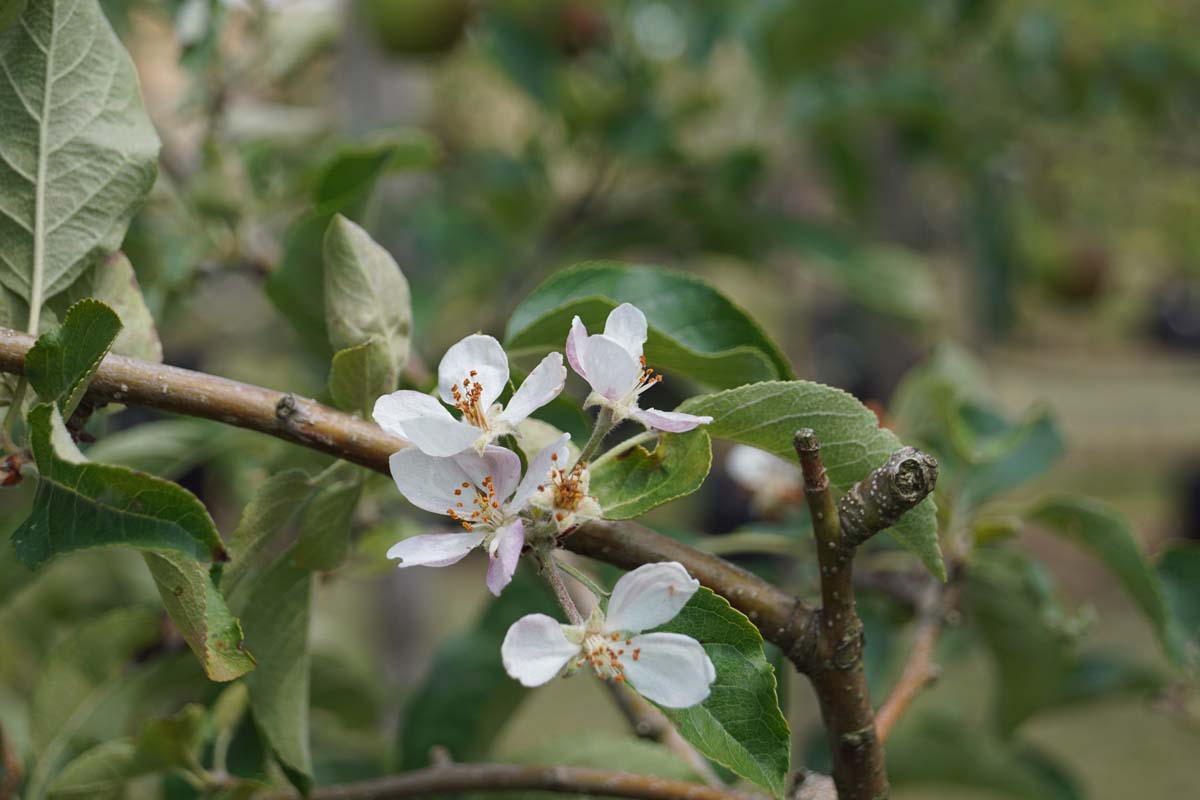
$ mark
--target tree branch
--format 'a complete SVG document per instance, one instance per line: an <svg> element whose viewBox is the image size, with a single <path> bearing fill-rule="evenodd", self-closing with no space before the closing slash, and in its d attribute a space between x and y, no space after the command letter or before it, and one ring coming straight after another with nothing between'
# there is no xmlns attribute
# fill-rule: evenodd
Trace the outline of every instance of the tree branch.
<svg viewBox="0 0 1200 800"><path fill-rule="evenodd" d="M615 771L578 767L551 767L493 764L450 764L362 782L317 788L309 796L311 800L378 800L468 792L542 791L571 794L629 798L635 800L750 800L751 795L677 780ZM265 796L264 800L292 800L299 796L293 793L277 793Z"/></svg>

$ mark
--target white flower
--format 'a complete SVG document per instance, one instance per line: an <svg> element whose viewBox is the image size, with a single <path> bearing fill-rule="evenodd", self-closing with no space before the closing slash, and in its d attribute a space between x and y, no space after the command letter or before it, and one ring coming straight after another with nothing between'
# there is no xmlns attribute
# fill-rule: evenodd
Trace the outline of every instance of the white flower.
<svg viewBox="0 0 1200 800"><path fill-rule="evenodd" d="M771 514L788 505L799 503L804 496L803 475L798 465L762 450L739 444L732 447L726 459L726 470L732 479L751 493L751 505L758 514Z"/></svg>
<svg viewBox="0 0 1200 800"><path fill-rule="evenodd" d="M602 510L598 500L590 494L590 472L586 462L578 461L569 469L557 466L552 468L546 482L539 486L530 501L530 505L543 510L553 517L559 533L564 533L587 521L601 518Z"/></svg>
<svg viewBox="0 0 1200 800"><path fill-rule="evenodd" d="M485 547L490 559L486 580L489 590L497 597L513 577L525 539L524 523L519 517L539 485L546 481L554 465L566 459L569 434L563 434L559 439L542 449L529 464L525 477L520 480L520 460L516 453L501 447L487 446L482 455L470 450L448 457L431 456L414 448L407 448L392 455L389 461L392 475L399 490L410 503L427 511L447 515L468 532L442 533L414 536L397 543L387 553L387 557L400 559L400 567L422 566L441 567L456 563L477 547Z"/></svg>
<svg viewBox="0 0 1200 800"><path fill-rule="evenodd" d="M506 408L495 402L509 381L508 359L499 342L491 336L476 334L463 339L448 350L440 363L438 388L441 400L463 412L458 420L435 398L421 392L402 390L380 397L374 406L373 418L387 432L411 442L424 453L433 456L451 456L473 446L479 454L497 437L514 432L517 425L556 397L563 390L566 374L561 353L550 353L538 364L512 396Z"/></svg>
<svg viewBox="0 0 1200 800"><path fill-rule="evenodd" d="M670 432L684 432L712 421L712 417L638 408L638 398L642 393L662 380L662 375L654 375L654 370L646 368L642 349L647 337L647 323L644 314L633 305L626 303L613 310L607 318L603 334L589 335L578 315L574 318L566 345L567 358L574 370L590 384L592 390L584 406L600 405L611 409L615 423L631 417L647 427Z"/></svg>
<svg viewBox="0 0 1200 800"><path fill-rule="evenodd" d="M661 632L640 633L672 620L700 586L677 561L644 565L622 576L614 587L605 616L596 608L584 626L563 625L543 614L527 615L510 626L501 648L503 664L509 675L528 687L544 684L568 668L569 672L589 664L600 678L626 682L648 699L668 708L685 708L704 701L717 674L705 650L695 639L681 634Z"/></svg>

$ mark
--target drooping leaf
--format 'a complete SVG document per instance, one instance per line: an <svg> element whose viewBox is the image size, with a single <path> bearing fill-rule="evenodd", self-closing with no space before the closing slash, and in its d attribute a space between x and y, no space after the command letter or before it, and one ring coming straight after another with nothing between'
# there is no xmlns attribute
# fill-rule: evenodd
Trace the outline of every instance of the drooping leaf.
<svg viewBox="0 0 1200 800"><path fill-rule="evenodd" d="M639 445L631 447L616 445L616 455L606 454L595 462L591 470L591 491L600 502L605 519L629 519L639 516L652 508L693 492L703 483L710 469L712 458L710 439L703 427L683 434L663 434L652 452Z"/></svg>
<svg viewBox="0 0 1200 800"><path fill-rule="evenodd" d="M145 301L132 265L124 253L117 252L92 266L62 295L49 301L49 308L56 313L65 313L65 308L59 307L90 297L105 303L118 315L122 323L122 329L111 349L114 353L153 362L161 362L163 357L162 346L153 317Z"/></svg>
<svg viewBox="0 0 1200 800"><path fill-rule="evenodd" d="M157 641L161 635L158 611L145 608L128 608L111 612L99 618L84 622L58 643L50 653L32 697L30 740L38 761L29 778L26 797L39 800L48 783L72 748L86 743L77 742L77 738L107 697L119 687L125 669L139 652Z"/></svg>
<svg viewBox="0 0 1200 800"><path fill-rule="evenodd" d="M813 428L821 445L822 456L831 482L843 492L885 462L890 455L902 446L895 434L880 426L876 414L846 392L810 381L776 381L753 384L688 400L678 409L687 413L710 415L715 419L706 428L710 436L729 439L762 449L789 460L795 460L793 441L795 433L802 428ZM933 574L944 580L946 573L937 538L936 508L931 497L927 498L887 531L899 542L917 555Z"/></svg>
<svg viewBox="0 0 1200 800"><path fill-rule="evenodd" d="M65 418L69 418L85 393L91 378L116 339L122 327L121 321L114 312L103 303L92 299L84 299L72 305L68 311L62 325L40 336L26 356L25 372L30 384L44 401L56 403Z"/></svg>
<svg viewBox="0 0 1200 800"><path fill-rule="evenodd" d="M965 508L969 508L1035 479L1054 464L1066 448L1051 413L1046 409L1037 410L1019 425L1012 425L981 405L965 403L959 406L952 419L961 438L968 439L973 458L963 469L961 502Z"/></svg>
<svg viewBox="0 0 1200 800"><path fill-rule="evenodd" d="M392 373L386 383L391 388L408 359L412 321L411 298L407 280L390 253L378 244L359 226L339 213L333 218L324 238L324 287L326 323L331 345L338 351L362 345L374 339L384 346Z"/></svg>
<svg viewBox="0 0 1200 800"><path fill-rule="evenodd" d="M350 547L350 536L354 512L362 495L363 483L357 479L338 482L322 489L311 499L301 514L295 556L298 565L311 570L327 571L339 567L347 557Z"/></svg>
<svg viewBox="0 0 1200 800"><path fill-rule="evenodd" d="M1168 609L1162 586L1157 575L1142 553L1134 533L1120 514L1102 503L1091 498L1071 496L1055 496L1038 501L1027 513L1027 517L1045 525L1051 530L1081 546L1099 559L1118 580L1135 604L1151 623L1169 657L1178 664L1183 661L1180 643L1172 631Z"/></svg>
<svg viewBox="0 0 1200 800"><path fill-rule="evenodd" d="M556 607L543 583L528 570L520 570L500 597L488 604L483 614L470 630L447 639L438 648L424 680L416 689L402 720L399 754L400 768L407 770L428 766L430 749L436 746L445 747L457 761L483 758L500 731L529 692L506 674L501 661L500 646L509 626L525 613L555 613Z"/></svg>
<svg viewBox="0 0 1200 800"><path fill-rule="evenodd" d="M645 347L647 363L718 388L737 386L752 381L792 377L792 369L781 352L747 313L698 277L651 267L595 262L558 272L536 289L515 309L506 329L506 348L513 357L563 348L573 317L579 315L592 334L602 332L608 312L625 301L643 310L649 325L649 338Z"/></svg>
<svg viewBox="0 0 1200 800"><path fill-rule="evenodd" d="M122 467L95 464L83 461L78 453L62 452L73 447L56 409L47 403L35 407L29 415L31 445L40 474L32 512L13 535L13 543L20 560L32 569L59 554L94 547L121 545L147 550L172 551L196 560L223 560L226 556L224 545L206 508L193 494L176 484Z"/></svg>
<svg viewBox="0 0 1200 800"><path fill-rule="evenodd" d="M784 793L790 761L790 731L778 704L776 675L764 654L762 637L753 623L724 599L702 587L673 620L657 629L691 636L702 644L716 668L717 678L707 699L701 704L685 709L662 709L686 739L704 755L778 797Z"/></svg>
<svg viewBox="0 0 1200 800"><path fill-rule="evenodd" d="M359 345L340 350L333 357L329 381L330 394L336 407L349 412L360 413L369 418L375 400L395 388L398 373L390 358L388 348L378 339L372 339Z"/></svg>
<svg viewBox="0 0 1200 800"><path fill-rule="evenodd" d="M194 560L166 552L143 554L166 610L211 680L221 682L233 680L255 668L255 660L244 645L243 630L238 620L230 611L225 599L217 589L210 571Z"/></svg>
<svg viewBox="0 0 1200 800"><path fill-rule="evenodd" d="M312 490L307 474L301 469L289 469L272 476L261 484L243 511L240 521L229 541L230 562L220 580L221 590L233 600L232 605L237 606L242 604L238 598L248 585L245 580L262 567L257 562L260 554L273 540L277 532L290 521L303 504L305 499Z"/></svg>
<svg viewBox="0 0 1200 800"><path fill-rule="evenodd" d="M290 549L255 580L241 613L245 628L247 645L260 655L258 668L246 677L251 710L256 723L292 783L304 794L311 788L313 771L308 726L309 706L310 665L308 649L312 572L294 565Z"/></svg>
<svg viewBox="0 0 1200 800"><path fill-rule="evenodd" d="M1167 548L1160 556L1157 566L1157 573L1161 581L1172 617L1173 637L1179 641L1179 648L1192 668L1200 668L1200 546L1193 542L1178 542Z"/></svg>
<svg viewBox="0 0 1200 800"><path fill-rule="evenodd" d="M40 308L44 301L69 287L94 262L117 249L130 221L155 179L159 140L142 106L134 67L95 0L47 0L29 3L19 23L0 34L0 69L7 77L0 84L0 115L6 132L0 141L0 256L0 283L20 296L32 308Z"/></svg>

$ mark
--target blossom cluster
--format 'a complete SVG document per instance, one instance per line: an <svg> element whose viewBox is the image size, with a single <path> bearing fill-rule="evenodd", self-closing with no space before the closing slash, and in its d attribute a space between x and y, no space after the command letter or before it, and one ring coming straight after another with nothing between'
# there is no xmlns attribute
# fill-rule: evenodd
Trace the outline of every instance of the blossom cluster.
<svg viewBox="0 0 1200 800"><path fill-rule="evenodd" d="M488 553L487 587L497 597L512 579L523 551L550 548L579 524L604 516L600 503L590 492L589 451L572 458L569 434L561 434L530 459L522 476L522 458L502 443L522 436L522 423L561 394L568 376L562 353L547 354L503 404L499 400L511 383L508 357L497 339L476 333L451 346L438 366L438 397L412 390L399 390L377 399L372 416L381 427L411 445L391 455L390 469L399 492L415 507L448 517L458 526L454 531L413 536L396 543L387 554L402 566L452 566L478 548ZM646 631L672 620L700 586L679 563L647 564L617 580L605 613L598 602L583 624L562 625L546 615L527 615L512 625L501 651L507 672L528 687L590 665L599 677L628 683L648 698L665 706L686 707L704 700L715 677L714 667L698 641L680 634ZM639 408L639 397L663 379L646 365L643 349L649 333L644 313L625 303L610 312L603 333L590 335L579 317L574 318L565 346L567 362L591 386L584 407L600 407L595 441L626 419L663 432L684 432L711 421L711 417Z"/></svg>

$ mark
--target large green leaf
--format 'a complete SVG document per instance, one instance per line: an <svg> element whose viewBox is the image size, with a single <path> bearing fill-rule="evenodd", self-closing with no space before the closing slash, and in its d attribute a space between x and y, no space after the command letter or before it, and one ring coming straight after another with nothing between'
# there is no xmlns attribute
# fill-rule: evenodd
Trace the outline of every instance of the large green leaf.
<svg viewBox="0 0 1200 800"><path fill-rule="evenodd" d="M806 381L776 381L753 384L688 400L678 409L687 413L710 415L715 419L706 429L711 436L730 439L762 449L789 460L795 459L793 443L795 433L802 428L813 428L821 445L822 457L831 482L843 492L882 464L903 445L893 432L880 426L876 415L848 393L822 384ZM930 497L906 514L888 532L902 544L917 555L932 573L944 580L946 575L937 537L936 507Z"/></svg>
<svg viewBox="0 0 1200 800"><path fill-rule="evenodd" d="M211 680L220 682L232 680L255 668L255 660L245 648L242 628L217 588L210 571L194 560L166 552L143 554L158 589L165 608Z"/></svg>
<svg viewBox="0 0 1200 800"><path fill-rule="evenodd" d="M28 0L0 0L0 33L12 26L17 24L18 20L25 10Z"/></svg>
<svg viewBox="0 0 1200 800"><path fill-rule="evenodd" d="M95 298L110 307L119 317L123 326L111 350L115 353L154 362L161 362L163 357L162 347L153 317L144 299L133 266L123 253L118 252L99 262L89 269L63 294L51 301L43 313L52 309L55 314L65 314L64 304L71 304L88 297Z"/></svg>
<svg viewBox="0 0 1200 800"><path fill-rule="evenodd" d="M680 734L704 755L779 797L784 793L790 760L790 731L778 704L776 675L764 654L762 637L753 623L724 599L702 587L671 622L657 629L691 636L702 644L716 668L717 677L708 698L701 704L684 709L662 709L678 728Z"/></svg>
<svg viewBox="0 0 1200 800"><path fill-rule="evenodd" d="M122 467L87 463L72 445L56 409L47 403L35 407L29 414L31 444L40 474L32 512L13 535L13 543L20 560L32 569L59 554L94 547L122 545L148 550L172 551L197 560L223 560L227 553L207 509L193 494L176 484Z"/></svg>
<svg viewBox="0 0 1200 800"><path fill-rule="evenodd" d="M1054 496L1039 501L1027 512L1027 516L1086 549L1099 559L1119 581L1132 600L1153 626L1164 648L1173 661L1180 664L1183 659L1179 641L1173 634L1164 592L1158 576L1143 555L1134 534L1122 516L1108 506L1091 498L1070 496Z"/></svg>
<svg viewBox="0 0 1200 800"><path fill-rule="evenodd" d="M224 571L220 584L223 591L232 598L237 598L247 587L246 579L259 569L258 557L272 542L277 532L286 525L301 507L312 489L308 476L302 469L289 469L273 475L260 485L243 511L238 525L229 540L230 563ZM235 600L234 605L241 604Z"/></svg>
<svg viewBox="0 0 1200 800"><path fill-rule="evenodd" d="M430 749L436 746L446 747L456 760L476 760L486 755L496 736L529 692L508 676L501 661L500 646L510 625L524 614L533 612L554 613L557 607L541 581L528 570L521 570L499 598L489 603L472 630L450 637L439 646L424 680L416 689L403 717L399 754L400 768L405 770L428 766Z"/></svg>
<svg viewBox="0 0 1200 800"><path fill-rule="evenodd" d="M140 651L154 643L161 636L160 613L152 609L133 608L114 611L80 625L55 646L47 660L31 701L31 743L38 762L31 774L25 797L40 800L49 778L55 774L63 759L77 743L81 732L123 680L125 669Z"/></svg>
<svg viewBox="0 0 1200 800"><path fill-rule="evenodd" d="M279 557L273 565L257 577L241 612L248 646L259 654L259 667L246 678L252 713L257 724L293 784L305 795L311 786L313 770L309 736L309 707L310 665L308 648L312 574L309 570L294 566L291 550Z"/></svg>
<svg viewBox="0 0 1200 800"><path fill-rule="evenodd" d="M5 134L0 139L0 284L19 295L31 308L39 309L45 300L69 287L90 264L118 248L129 222L154 182L159 140L142 106L134 67L95 0L45 0L29 3L19 23L0 34L0 112Z"/></svg>
<svg viewBox="0 0 1200 800"><path fill-rule="evenodd" d="M334 569L341 565L346 558L350 548L350 537L354 514L363 491L363 482L356 478L335 483L319 490L303 510L298 527L298 536L295 554L296 564L308 569L325 571Z"/></svg>
<svg viewBox="0 0 1200 800"><path fill-rule="evenodd" d="M374 338L359 345L340 350L333 357L329 380L329 390L334 403L340 409L370 417L376 398L395 389L398 373L390 357L388 347L380 340Z"/></svg>
<svg viewBox="0 0 1200 800"><path fill-rule="evenodd" d="M607 314L620 303L629 302L641 309L647 318L650 334L644 350L648 363L718 388L738 386L750 381L792 377L792 369L778 348L747 313L701 279L682 273L649 267L597 262L558 272L536 289L514 310L506 330L506 348L513 357L563 348L573 317L578 314L591 332L602 332Z"/></svg>
<svg viewBox="0 0 1200 800"><path fill-rule="evenodd" d="M61 326L41 335L26 355L25 373L30 383L44 401L57 403L64 417L69 418L84 395L91 378L116 339L122 327L121 321L114 312L103 303L92 299L84 299L70 307Z"/></svg>
<svg viewBox="0 0 1200 800"><path fill-rule="evenodd" d="M591 469L591 492L599 500L606 519L629 519L639 516L652 508L696 491L704 481L710 469L712 457L710 439L706 431L701 428L682 434L662 434L652 453L640 445L628 446L622 443L596 460Z"/></svg>

